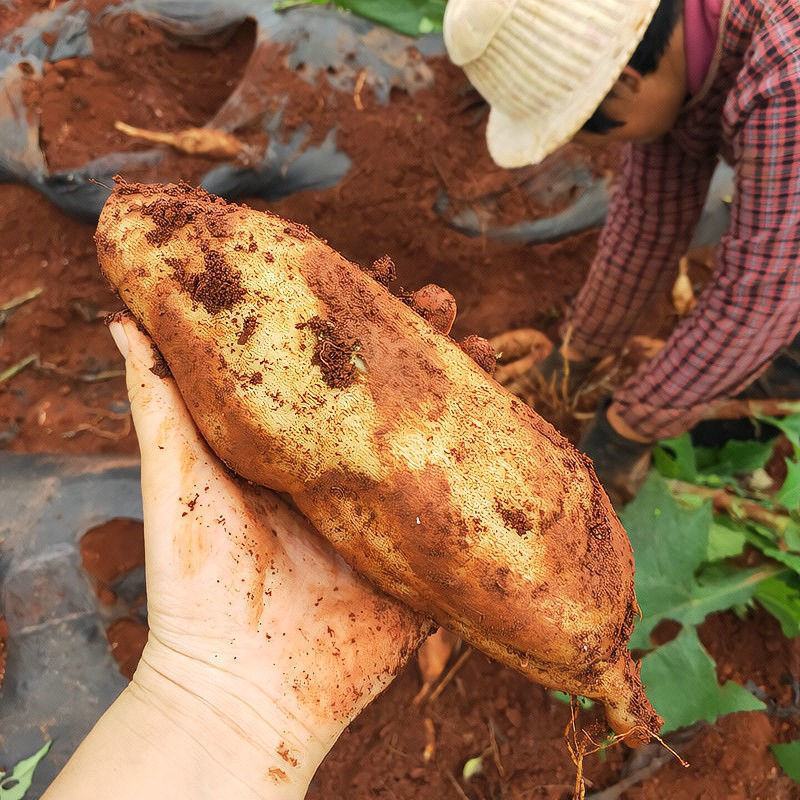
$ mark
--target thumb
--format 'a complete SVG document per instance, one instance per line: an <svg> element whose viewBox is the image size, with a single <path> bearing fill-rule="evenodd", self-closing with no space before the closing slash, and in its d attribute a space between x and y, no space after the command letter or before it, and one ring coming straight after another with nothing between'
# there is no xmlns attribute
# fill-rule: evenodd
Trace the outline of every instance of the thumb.
<svg viewBox="0 0 800 800"><path fill-rule="evenodd" d="M132 317L126 313L115 314L108 324L109 331L125 361L127 387L132 416L143 458L150 454L151 449L164 445L163 440L166 427L173 427L183 421L189 422L188 413L163 358L149 336L140 329Z"/></svg>
<svg viewBox="0 0 800 800"><path fill-rule="evenodd" d="M195 524L211 505L223 506L235 486L199 434L173 379L151 339L137 325L130 315L116 315L109 323L109 330L125 360L128 395L141 455L141 485L143 505L147 580L154 611L163 600L166 586L172 591L181 586L180 578L196 553L209 551L201 541L213 528ZM200 494L204 497L195 510L195 503Z"/></svg>
<svg viewBox="0 0 800 800"><path fill-rule="evenodd" d="M181 485L190 464L200 461L205 462L213 460L198 432L165 362L149 336L141 330L129 314L117 314L109 323L109 330L118 348L125 359L127 388L132 417L140 448L143 492L145 499L164 496L171 492L180 494Z"/></svg>

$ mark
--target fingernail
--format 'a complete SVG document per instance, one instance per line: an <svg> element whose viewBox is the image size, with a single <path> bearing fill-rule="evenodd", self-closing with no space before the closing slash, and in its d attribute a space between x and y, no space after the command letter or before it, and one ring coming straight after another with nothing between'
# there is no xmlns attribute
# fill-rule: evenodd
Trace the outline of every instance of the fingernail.
<svg viewBox="0 0 800 800"><path fill-rule="evenodd" d="M123 358L127 359L130 347L129 346L129 342L124 328L122 324L118 322L111 322L108 327L110 333Z"/></svg>

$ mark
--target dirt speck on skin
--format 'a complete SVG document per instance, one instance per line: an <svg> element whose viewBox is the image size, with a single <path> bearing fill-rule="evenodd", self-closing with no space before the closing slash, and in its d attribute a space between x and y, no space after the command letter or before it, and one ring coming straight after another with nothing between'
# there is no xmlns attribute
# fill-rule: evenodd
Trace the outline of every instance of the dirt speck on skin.
<svg viewBox="0 0 800 800"><path fill-rule="evenodd" d="M313 333L316 340L312 363L321 369L324 380L329 387L342 389L347 388L355 382L356 376L356 369L351 360L358 347L357 343L346 341L332 323L315 316L308 321L297 325L298 329L309 328Z"/></svg>
<svg viewBox="0 0 800 800"><path fill-rule="evenodd" d="M249 315L244 320L241 332L237 340L238 345L245 345L253 335L257 326L258 321L256 315Z"/></svg>
<svg viewBox="0 0 800 800"><path fill-rule="evenodd" d="M524 537L533 531L533 527L524 512L519 509L513 509L505 505L496 499L495 502L495 508L508 528L515 531L519 536Z"/></svg>
<svg viewBox="0 0 800 800"><path fill-rule="evenodd" d="M272 778L275 783L285 783L289 780L287 775L285 771L279 768L273 767L268 770L268 775Z"/></svg>
<svg viewBox="0 0 800 800"><path fill-rule="evenodd" d="M278 755L287 763L294 767L298 767L298 762L297 757L293 756L288 746L283 742L281 742L277 749Z"/></svg>
<svg viewBox="0 0 800 800"><path fill-rule="evenodd" d="M204 252L204 271L197 273L188 271L182 266L174 268L173 273L176 280L195 302L199 302L211 315L224 310L232 308L244 299L245 291L242 285L240 273L229 265L222 254L216 251Z"/></svg>

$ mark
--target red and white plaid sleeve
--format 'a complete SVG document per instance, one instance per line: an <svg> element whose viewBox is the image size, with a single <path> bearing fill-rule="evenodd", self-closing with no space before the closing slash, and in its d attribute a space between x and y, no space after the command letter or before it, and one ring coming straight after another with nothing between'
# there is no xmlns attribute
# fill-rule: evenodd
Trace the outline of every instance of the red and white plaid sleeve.
<svg viewBox="0 0 800 800"><path fill-rule="evenodd" d="M731 141L736 170L736 195L731 227L719 246L714 279L700 298L696 310L678 325L662 352L627 383L615 397L624 420L635 430L652 440L680 434L701 419L710 403L736 395L753 380L800 330L800 56L796 47L800 30L800 11L795 11L791 22L757 45L748 62L759 67L741 71L742 79L725 107L726 127L734 130Z"/></svg>
<svg viewBox="0 0 800 800"><path fill-rule="evenodd" d="M631 335L642 312L656 295L668 292L676 276L676 265L688 248L701 213L716 162L713 156L699 159L690 157L670 134L652 145L626 145L620 170L613 189L607 222L600 237L599 250L586 280L575 301L568 323L562 331L562 336L570 335L570 344L588 359L619 351Z"/></svg>

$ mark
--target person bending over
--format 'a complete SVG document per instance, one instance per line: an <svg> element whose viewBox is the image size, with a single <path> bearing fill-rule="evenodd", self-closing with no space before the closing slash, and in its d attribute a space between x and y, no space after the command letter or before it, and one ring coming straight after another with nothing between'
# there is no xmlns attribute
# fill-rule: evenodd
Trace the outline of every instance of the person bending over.
<svg viewBox="0 0 800 800"><path fill-rule="evenodd" d="M600 357L620 350L653 298L667 293L674 279L676 262L688 250L719 156L735 167L735 190L730 227L715 251L715 270L694 311L677 325L663 349L603 404L581 442L613 500L631 494L631 478L656 441L683 433L702 419L712 403L735 396L757 379L800 330L800 3L785 0L449 0L443 29L448 52L491 106L486 137L493 160L505 168L535 164L572 138L589 143L626 142L597 256L562 331L562 344L539 369L545 378L562 374L567 360L571 383L582 380Z"/></svg>

